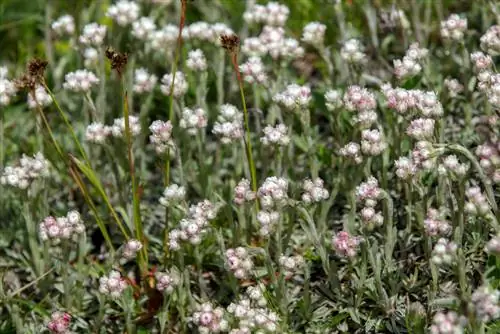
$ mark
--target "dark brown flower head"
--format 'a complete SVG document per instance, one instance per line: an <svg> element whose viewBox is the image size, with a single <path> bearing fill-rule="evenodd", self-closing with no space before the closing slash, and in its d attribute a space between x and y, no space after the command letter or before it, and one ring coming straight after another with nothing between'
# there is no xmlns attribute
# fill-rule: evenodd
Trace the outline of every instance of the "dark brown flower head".
<svg viewBox="0 0 500 334"><path fill-rule="evenodd" d="M15 85L18 90L22 90L25 89L31 92L33 91L34 92L36 87L37 81L37 79L33 76L29 74L25 73L19 78L14 81Z"/></svg>
<svg viewBox="0 0 500 334"><path fill-rule="evenodd" d="M28 67L28 74L38 79L39 78L43 78L44 72L48 64L49 63L45 60L34 58L28 62L27 69Z"/></svg>
<svg viewBox="0 0 500 334"><path fill-rule="evenodd" d="M122 53L115 51L112 47L108 47L105 52L106 57L110 60L112 69L116 70L120 77L123 72L127 64L128 60L128 56L126 53Z"/></svg>
<svg viewBox="0 0 500 334"><path fill-rule="evenodd" d="M234 34L230 34L232 35L221 35L220 38L221 44L223 48L227 50L230 54L234 54L238 52L238 49L240 40L238 36Z"/></svg>

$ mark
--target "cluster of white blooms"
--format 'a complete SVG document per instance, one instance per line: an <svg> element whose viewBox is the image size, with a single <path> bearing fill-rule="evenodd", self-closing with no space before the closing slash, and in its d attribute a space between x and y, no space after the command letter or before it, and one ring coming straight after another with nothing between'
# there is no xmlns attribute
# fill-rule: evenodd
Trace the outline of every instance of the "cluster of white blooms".
<svg viewBox="0 0 500 334"><path fill-rule="evenodd" d="M361 149L363 153L370 156L374 156L379 155L387 148L387 144L384 140L382 135L379 130L375 129L370 130L366 129L362 131Z"/></svg>
<svg viewBox="0 0 500 334"><path fill-rule="evenodd" d="M206 71L207 67L207 63L206 58L202 50L200 49L196 49L194 50L190 50L187 57L186 64L187 68L188 68L194 71Z"/></svg>
<svg viewBox="0 0 500 334"><path fill-rule="evenodd" d="M123 248L122 255L125 259L131 259L135 257L136 255L143 247L142 243L139 240L135 239L131 239L126 242L126 243Z"/></svg>
<svg viewBox="0 0 500 334"><path fill-rule="evenodd" d="M237 323L233 329L228 333L232 334L268 333L275 333L279 331L278 323L280 319L276 313L270 310L267 306L267 302L260 287L257 286L253 287L249 287L246 292L246 296L231 304L227 308L227 312L233 315Z"/></svg>
<svg viewBox="0 0 500 334"><path fill-rule="evenodd" d="M119 298L128 285L125 279L121 276L120 272L116 271L117 270L112 270L108 276L102 276L99 280L100 285L99 286L99 292L102 294L111 296L113 298Z"/></svg>
<svg viewBox="0 0 500 334"><path fill-rule="evenodd" d="M481 321L485 323L500 318L500 308L499 304L500 292L499 290L495 290L488 286L481 286L472 294L471 299L477 318Z"/></svg>
<svg viewBox="0 0 500 334"><path fill-rule="evenodd" d="M493 63L493 59L490 55L486 55L482 52L478 51L473 53L470 56L471 61L473 64L476 71L480 72L491 69Z"/></svg>
<svg viewBox="0 0 500 334"><path fill-rule="evenodd" d="M351 236L348 232L344 231L340 231L332 237L332 245L337 255L341 257L346 257L351 258L355 257L358 251L360 245L363 240L361 237Z"/></svg>
<svg viewBox="0 0 500 334"><path fill-rule="evenodd" d="M444 80L444 84L448 91L449 97L454 98L464 91L464 87L457 79L451 78L447 78Z"/></svg>
<svg viewBox="0 0 500 334"><path fill-rule="evenodd" d="M192 109L184 108L179 125L182 129L183 128L187 129L188 134L192 135L196 135L199 129L204 129L207 125L207 115L204 109L200 108Z"/></svg>
<svg viewBox="0 0 500 334"><path fill-rule="evenodd" d="M75 31L75 25L74 18L70 15L63 15L53 22L51 25L52 30L58 35L60 36L65 35L72 35Z"/></svg>
<svg viewBox="0 0 500 334"><path fill-rule="evenodd" d="M63 239L70 239L72 236L80 234L84 232L85 228L79 212L77 211L69 211L66 216L57 218L50 216L45 218L39 225L39 235L42 241L53 240L57 242Z"/></svg>
<svg viewBox="0 0 500 334"><path fill-rule="evenodd" d="M123 0L119 0L116 4L109 7L106 13L106 16L112 18L117 24L121 26L125 26L137 20L139 16L139 7L137 3L132 1Z"/></svg>
<svg viewBox="0 0 500 334"><path fill-rule="evenodd" d="M234 275L238 279L244 279L249 277L253 268L253 262L247 250L243 247L238 247L234 249L227 249L225 254L226 258L226 263L229 269Z"/></svg>
<svg viewBox="0 0 500 334"><path fill-rule="evenodd" d="M358 202L364 202L364 205L370 207L374 207L379 199L381 199L382 195L383 195L382 191L379 186L377 179L372 176L370 176L367 181L362 183L356 187L356 198Z"/></svg>
<svg viewBox="0 0 500 334"><path fill-rule="evenodd" d="M491 143L486 143L478 146L475 152L479 159L479 163L486 173L491 178L494 183L500 183L500 142L498 142L497 146Z"/></svg>
<svg viewBox="0 0 500 334"><path fill-rule="evenodd" d="M113 125L110 127L112 135L115 137L119 138L124 136L125 134L125 118L121 117L121 118L114 119ZM130 115L129 118L129 127L130 133L132 136L136 136L140 134L141 128L140 121L139 123L139 118L136 116Z"/></svg>
<svg viewBox="0 0 500 334"><path fill-rule="evenodd" d="M431 139L433 136L434 132L435 120L428 118L419 118L412 120L407 129L406 133L411 137L418 140L422 140Z"/></svg>
<svg viewBox="0 0 500 334"><path fill-rule="evenodd" d="M219 23L209 24L200 20L199 22L195 22L188 26L183 30L183 38L188 39L194 40L205 41L220 45L220 35L232 35L234 34L233 30L223 23Z"/></svg>
<svg viewBox="0 0 500 334"><path fill-rule="evenodd" d="M450 222L443 217L444 215L443 213L433 208L429 208L427 212L427 216L424 221L424 225L425 233L430 236L448 236L452 229Z"/></svg>
<svg viewBox="0 0 500 334"><path fill-rule="evenodd" d="M242 46L242 52L247 55L252 56L262 56L269 54L274 59L280 58L293 59L303 56L304 50L300 45L298 41L292 38L286 37L285 31L282 27L264 26L258 37L249 37L244 40Z"/></svg>
<svg viewBox="0 0 500 334"><path fill-rule="evenodd" d="M25 155L23 155L18 166L6 166L0 177L0 183L3 185L7 185L25 190L35 179L49 176L49 162L44 157L42 153L38 152L31 158Z"/></svg>
<svg viewBox="0 0 500 334"><path fill-rule="evenodd" d="M172 293L174 289L178 284L179 283L179 279L178 274L172 271L168 272L157 272L155 273L156 281L156 289L161 292L164 292L168 294Z"/></svg>
<svg viewBox="0 0 500 334"><path fill-rule="evenodd" d="M88 92L91 88L99 83L99 80L94 73L85 69L81 69L83 70L78 70L74 72L67 73L65 76L65 81L63 85L64 88L70 90L74 92L84 92L84 93Z"/></svg>
<svg viewBox="0 0 500 334"><path fill-rule="evenodd" d="M434 264L439 265L448 265L453 263L456 257L456 253L458 248L454 242L450 241L445 238L440 238L434 248L432 252L432 257L431 259Z"/></svg>
<svg viewBox="0 0 500 334"><path fill-rule="evenodd" d="M378 211L373 207L366 206L361 209L360 214L361 219L363 223L363 227L368 228L366 229L371 230L377 226L381 226L383 223L384 218L383 217L382 212Z"/></svg>
<svg viewBox="0 0 500 334"><path fill-rule="evenodd" d="M241 205L247 202L255 200L256 196L255 192L251 190L250 181L246 179L242 179L236 186L234 189L234 202L239 205Z"/></svg>
<svg viewBox="0 0 500 334"><path fill-rule="evenodd" d="M361 63L365 60L364 47L362 43L357 39L348 39L344 44L341 49L340 54L342 59L348 62L353 64L357 64Z"/></svg>
<svg viewBox="0 0 500 334"><path fill-rule="evenodd" d="M163 195L159 200L160 204L167 207L180 202L184 200L185 198L186 192L185 188L176 184L171 184L164 189Z"/></svg>
<svg viewBox="0 0 500 334"><path fill-rule="evenodd" d="M324 95L325 101L325 105L328 111L332 111L339 108L343 105L342 96L343 96L341 91L339 90L335 90L329 89Z"/></svg>
<svg viewBox="0 0 500 334"><path fill-rule="evenodd" d="M180 245L179 241L187 241L193 245L197 245L201 243L202 237L207 231L209 221L215 218L217 213L217 207L208 200L205 200L195 205L192 205L189 209L188 216L180 221L178 228L174 229L169 232L169 248L172 250L180 250Z"/></svg>
<svg viewBox="0 0 500 334"><path fill-rule="evenodd" d="M417 90L414 94L416 94L417 102L417 108L420 114L425 117L441 117L443 114L443 108L441 103L436 93L432 91L425 91L425 92Z"/></svg>
<svg viewBox="0 0 500 334"><path fill-rule="evenodd" d="M5 106L9 104L10 104L12 98L16 93L17 91L15 83L13 81L9 80L5 77L7 75L4 75L0 76L0 106Z"/></svg>
<svg viewBox="0 0 500 334"><path fill-rule="evenodd" d="M418 141L415 145L413 151L412 149L411 155L412 161L414 166L419 169L428 170L432 169L436 164L436 159L434 156L435 149L433 147L432 143L425 141Z"/></svg>
<svg viewBox="0 0 500 334"><path fill-rule="evenodd" d="M212 303L206 302L197 306L197 311L193 313L192 318L193 323L198 326L198 332L201 334L218 333L227 331L229 326L228 321L224 319L224 309L220 307L214 307Z"/></svg>
<svg viewBox="0 0 500 334"><path fill-rule="evenodd" d="M149 35L148 40L148 44L149 48L157 52L165 53L170 52L177 41L179 33L179 28L175 25L171 24L167 24L159 29L152 31Z"/></svg>
<svg viewBox="0 0 500 334"><path fill-rule="evenodd" d="M94 122L87 126L85 137L86 141L88 141L93 143L100 144L104 143L111 133L111 128L101 123L97 122Z"/></svg>
<svg viewBox="0 0 500 334"><path fill-rule="evenodd" d="M275 127L268 125L263 130L264 136L259 139L263 145L268 146L272 145L281 146L285 146L289 144L290 140L288 133L288 128L283 124L277 124Z"/></svg>
<svg viewBox="0 0 500 334"><path fill-rule="evenodd" d="M99 58L99 54L97 50L95 48L89 47L83 51L84 65L84 66L88 68L95 67L98 63Z"/></svg>
<svg viewBox="0 0 500 334"><path fill-rule="evenodd" d="M240 70L242 74L245 81L251 84L257 83L262 84L267 81L267 75L264 68L264 65L260 57L253 56L249 58L246 62L240 65Z"/></svg>
<svg viewBox="0 0 500 334"><path fill-rule="evenodd" d="M52 98L48 93L43 86L39 85L37 85L34 91L35 92L30 92L28 93L27 102L28 106L30 109L34 109L38 107L38 106L42 108L46 107L53 103L53 99Z"/></svg>
<svg viewBox="0 0 500 334"><path fill-rule="evenodd" d="M352 111L356 111L360 113L367 111L372 111L376 109L377 103L374 94L365 88L360 87L355 85L349 87L345 93L343 99L344 105L347 110Z"/></svg>
<svg viewBox="0 0 500 334"><path fill-rule="evenodd" d="M166 121L156 120L152 122L149 128L152 133L149 138L151 143L154 147L157 154L163 154L167 152L167 150L175 150L175 145L173 141L172 134L173 127L170 121L164 122Z"/></svg>
<svg viewBox="0 0 500 334"><path fill-rule="evenodd" d="M353 117L353 121L358 125L358 128L363 129L369 129L372 125L376 123L378 116L376 112L372 110L367 110L359 113Z"/></svg>
<svg viewBox="0 0 500 334"><path fill-rule="evenodd" d="M267 47L259 37L248 37L242 41L241 49L243 54L250 56L260 57L266 55L268 49Z"/></svg>
<svg viewBox="0 0 500 334"><path fill-rule="evenodd" d="M389 84L385 84L381 86L381 90L385 97L387 102L387 107L395 110L401 114L405 114L409 110L416 107L418 103L418 97L415 90L407 90L403 88L398 87L394 88Z"/></svg>
<svg viewBox="0 0 500 334"><path fill-rule="evenodd" d="M400 157L399 159L394 162L396 170L395 173L399 178L407 180L413 176L417 173L417 168L411 159L407 157Z"/></svg>
<svg viewBox="0 0 500 334"><path fill-rule="evenodd" d="M280 215L278 211L259 211L257 214L257 220L260 224L260 228L259 233L263 236L268 236L273 230L275 225L279 222L280 216Z"/></svg>
<svg viewBox="0 0 500 334"><path fill-rule="evenodd" d="M292 84L287 86L283 92L277 94L273 97L273 101L279 104L288 110L300 110L304 109L308 107L312 99L310 87L306 86L301 86L296 84Z"/></svg>
<svg viewBox="0 0 500 334"><path fill-rule="evenodd" d="M102 45L106 36L107 28L106 26L95 23L91 23L84 26L82 34L79 38L80 43L91 46L90 45L98 47Z"/></svg>
<svg viewBox="0 0 500 334"><path fill-rule="evenodd" d="M313 180L309 179L305 179L302 185L303 192L301 197L303 202L307 204L318 203L329 198L329 193L324 186L324 182L321 178L317 178Z"/></svg>
<svg viewBox="0 0 500 334"><path fill-rule="evenodd" d="M244 133L243 128L243 114L233 105L229 104L225 104L220 107L220 112L214 125L212 131L215 135L219 136L222 143L227 144L242 138Z"/></svg>
<svg viewBox="0 0 500 334"><path fill-rule="evenodd" d="M170 96L172 87L172 83L174 80L173 95L174 97L178 98L182 96L187 92L188 88L188 84L186 79L183 73L177 70L175 77L175 82L172 74L166 74L162 77L161 82L161 90L164 95Z"/></svg>
<svg viewBox="0 0 500 334"><path fill-rule="evenodd" d="M133 91L137 93L142 93L154 91L153 90L157 82L157 77L153 74L149 74L149 72L144 68L139 68L134 70L134 78Z"/></svg>
<svg viewBox="0 0 500 334"><path fill-rule="evenodd" d="M485 215L490 212L490 205L485 195L482 193L480 187L474 186L466 189L465 194L468 199L467 203L465 205L465 209L469 214L474 215L478 215L480 216Z"/></svg>
<svg viewBox="0 0 500 334"><path fill-rule="evenodd" d="M283 269L283 273L286 278L289 278L298 273L302 268L305 262L303 257L300 255L289 256L281 255L279 259L279 263Z"/></svg>
<svg viewBox="0 0 500 334"><path fill-rule="evenodd" d="M324 43L324 39L326 30L326 25L318 22L309 22L303 29L302 37L302 41L303 41L317 47L322 47Z"/></svg>
<svg viewBox="0 0 500 334"><path fill-rule="evenodd" d="M464 333L464 328L467 323L466 317L460 316L456 312L451 311L447 313L438 312L433 318L433 323L430 328L430 334L460 334Z"/></svg>
<svg viewBox="0 0 500 334"><path fill-rule="evenodd" d="M481 46L482 49L489 54L493 56L500 54L500 25L494 25L489 28L484 35L480 38Z"/></svg>
<svg viewBox="0 0 500 334"><path fill-rule="evenodd" d="M358 164L362 162L361 147L358 143L353 142L349 142L343 147L339 150L339 155L346 157L350 159L355 163Z"/></svg>
<svg viewBox="0 0 500 334"><path fill-rule="evenodd" d="M409 77L414 76L420 73L422 69L421 63L422 59L426 57L428 53L428 50L424 48L420 48L418 43L414 43L410 45L410 46L402 60L398 59L394 60L393 64L394 66L394 73L397 78L401 79Z"/></svg>
<svg viewBox="0 0 500 334"><path fill-rule="evenodd" d="M268 177L257 191L257 195L262 207L262 211L258 211L257 218L260 224L260 231L261 235L266 236L272 231L275 224L279 221L280 215L278 210L287 204L288 198L287 192L288 190L288 182L286 179L273 176L274 177Z"/></svg>
<svg viewBox="0 0 500 334"><path fill-rule="evenodd" d="M137 20L132 21L132 28L131 35L140 40L145 41L149 40L149 39L156 30L156 25L153 19L149 17L142 17Z"/></svg>
<svg viewBox="0 0 500 334"><path fill-rule="evenodd" d="M280 4L276 2L268 2L266 6L257 4L247 8L243 15L244 20L249 24L258 23L262 23L266 25L273 26L284 26L288 18L290 11L288 7L284 5Z"/></svg>
<svg viewBox="0 0 500 334"><path fill-rule="evenodd" d="M500 254L500 235L496 235L498 236L495 236L491 239L488 242L485 248L486 252L499 256Z"/></svg>
<svg viewBox="0 0 500 334"><path fill-rule="evenodd" d="M446 21L441 21L441 36L445 39L450 39L458 42L463 41L464 37L464 33L466 32L467 28L467 18L462 18L457 14L451 14Z"/></svg>
<svg viewBox="0 0 500 334"><path fill-rule="evenodd" d="M464 163L460 163L460 162L456 155L449 155L445 157L444 158L442 164L439 165L438 170L439 173L444 174L449 173L458 177L463 177L467 172L469 168L468 164Z"/></svg>
<svg viewBox="0 0 500 334"><path fill-rule="evenodd" d="M71 322L71 317L68 313L64 312L56 311L51 314L51 319L49 323L48 321L47 328L48 329L53 333L58 334L70 334L69 329Z"/></svg>

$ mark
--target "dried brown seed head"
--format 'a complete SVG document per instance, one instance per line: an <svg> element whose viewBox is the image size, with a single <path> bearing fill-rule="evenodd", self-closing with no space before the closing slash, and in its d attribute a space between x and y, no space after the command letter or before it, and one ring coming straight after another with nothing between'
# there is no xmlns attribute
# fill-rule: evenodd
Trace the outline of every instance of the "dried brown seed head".
<svg viewBox="0 0 500 334"><path fill-rule="evenodd" d="M33 77L37 80L43 78L44 72L48 64L49 63L45 60L34 58L28 62L27 68L28 70L28 74Z"/></svg>
<svg viewBox="0 0 500 334"><path fill-rule="evenodd" d="M221 43L222 47L232 54L237 53L238 51L240 40L238 36L233 34L231 35L221 35L220 38Z"/></svg>

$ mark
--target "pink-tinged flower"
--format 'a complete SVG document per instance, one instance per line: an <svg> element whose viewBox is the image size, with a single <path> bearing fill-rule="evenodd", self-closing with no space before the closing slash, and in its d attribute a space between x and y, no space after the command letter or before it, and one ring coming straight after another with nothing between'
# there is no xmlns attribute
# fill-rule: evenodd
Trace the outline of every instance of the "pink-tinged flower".
<svg viewBox="0 0 500 334"><path fill-rule="evenodd" d="M344 257L352 258L352 257L356 256L360 243L364 240L360 237L351 236L348 232L342 231L334 235L332 239L332 244L335 251L339 256Z"/></svg>

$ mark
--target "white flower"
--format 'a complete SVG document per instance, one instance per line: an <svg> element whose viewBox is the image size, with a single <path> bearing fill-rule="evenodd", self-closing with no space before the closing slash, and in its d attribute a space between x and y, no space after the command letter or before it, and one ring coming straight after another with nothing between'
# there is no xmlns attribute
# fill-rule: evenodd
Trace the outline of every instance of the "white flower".
<svg viewBox="0 0 500 334"><path fill-rule="evenodd" d="M132 23L132 29L131 34L136 38L144 41L148 40L153 33L156 29L156 24L155 24L153 19L149 17L142 17L135 21L135 19Z"/></svg>
<svg viewBox="0 0 500 334"><path fill-rule="evenodd" d="M188 108L185 108L182 113L182 117L179 123L179 127L187 129L188 134L195 135L199 129L204 129L207 125L207 116L205 111L201 108L197 108L193 110Z"/></svg>
<svg viewBox="0 0 500 334"><path fill-rule="evenodd" d="M53 101L51 97L47 92L43 86L39 85L38 85L35 90L34 94L36 98L33 98L33 93L29 92L28 95L27 104L28 102L28 107L31 109L37 108L38 105L42 108L43 108L51 104L52 104Z"/></svg>
<svg viewBox="0 0 500 334"><path fill-rule="evenodd" d="M198 49L194 50L189 51L187 60L186 61L186 66L190 69L194 71L205 71L207 68L207 64L205 56L202 50Z"/></svg>
<svg viewBox="0 0 500 334"><path fill-rule="evenodd" d="M121 26L125 26L137 20L139 16L139 7L136 2L124 0L119 0L116 4L109 7L106 13L106 16L112 18L117 24Z"/></svg>
<svg viewBox="0 0 500 334"><path fill-rule="evenodd" d="M365 58L364 48L360 41L356 39L348 39L344 44L340 52L341 58L350 63L357 64L363 62Z"/></svg>
<svg viewBox="0 0 500 334"><path fill-rule="evenodd" d="M107 27L96 23L91 23L84 26L82 34L79 38L80 43L87 45L100 46L103 44L105 36L107 31Z"/></svg>
<svg viewBox="0 0 500 334"><path fill-rule="evenodd" d="M185 197L186 193L185 188L176 184L172 184L165 188L165 189L162 196L159 201L160 203L161 204L167 207L175 203L181 202Z"/></svg>
<svg viewBox="0 0 500 334"><path fill-rule="evenodd" d="M95 75L93 72L84 69L82 70L78 70L74 72L67 73L65 76L65 81L63 85L64 88L70 90L74 92L84 92L84 93L88 92L91 88L99 83L99 79Z"/></svg>
<svg viewBox="0 0 500 334"><path fill-rule="evenodd" d="M114 137L123 137L125 133L125 120L122 116L122 118L119 118L115 119L113 125L109 128L111 128L111 132ZM136 136L140 133L141 129L141 128L138 117L136 116L130 115L129 118L129 129L132 136Z"/></svg>
<svg viewBox="0 0 500 334"><path fill-rule="evenodd" d="M74 18L70 15L64 15L55 20L51 25L52 30L58 35L72 35L75 31L75 27Z"/></svg>
<svg viewBox="0 0 500 334"><path fill-rule="evenodd" d="M227 144L235 140L243 138L243 114L234 106L229 104L225 104L221 106L220 113L213 127L212 132L216 135L220 137L222 143Z"/></svg>
<svg viewBox="0 0 500 334"><path fill-rule="evenodd" d="M134 92L139 93L151 92L154 88L157 82L157 77L153 74L149 74L149 72L144 68L139 68L135 70L134 75L134 84L133 88Z"/></svg>
<svg viewBox="0 0 500 334"><path fill-rule="evenodd" d="M167 149L175 149L175 146L173 142L172 135L172 131L173 127L170 121L165 122L160 120L156 120L151 124L149 128L152 134L150 136L150 141L152 145L153 145L158 155L167 152Z"/></svg>
<svg viewBox="0 0 500 334"><path fill-rule="evenodd" d="M264 136L260 138L262 144L267 146L271 145L284 146L288 145L290 141L290 137L288 135L288 128L283 124L278 124L274 127L270 126L271 125L266 126L263 130Z"/></svg>
<svg viewBox="0 0 500 334"><path fill-rule="evenodd" d="M120 272L114 270L109 273L109 276L104 276L99 279L99 292L102 294L111 296L113 298L117 298L121 296L123 292L127 287L128 285L125 279L121 276Z"/></svg>
<svg viewBox="0 0 500 334"><path fill-rule="evenodd" d="M183 73L177 70L175 77L175 82L172 74L165 74L161 80L161 90L164 95L170 96L172 88L172 82L174 81L173 93L174 97L178 98L182 96L187 92L188 88L188 84Z"/></svg>
<svg viewBox="0 0 500 334"><path fill-rule="evenodd" d="M326 30L326 25L323 24L318 22L309 22L303 29L302 37L302 41L303 41L310 44L314 46L322 46L324 43L324 38Z"/></svg>

